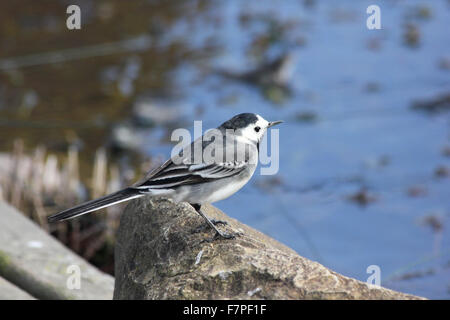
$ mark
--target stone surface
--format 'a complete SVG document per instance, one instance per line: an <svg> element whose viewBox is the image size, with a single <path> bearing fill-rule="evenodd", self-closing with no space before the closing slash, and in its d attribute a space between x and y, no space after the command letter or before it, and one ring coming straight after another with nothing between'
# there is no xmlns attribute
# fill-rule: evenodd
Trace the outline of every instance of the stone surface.
<svg viewBox="0 0 450 320"><path fill-rule="evenodd" d="M26 292L17 287L1 277L0 278L0 300L35 300L35 298L30 295Z"/></svg>
<svg viewBox="0 0 450 320"><path fill-rule="evenodd" d="M44 231L14 208L0 201L0 276L29 294L38 299L111 299L113 295L114 278L109 275L103 273L78 256ZM68 279L75 273L68 273L68 268L71 264L79 267L81 276L80 289L69 289L67 285Z"/></svg>
<svg viewBox="0 0 450 320"><path fill-rule="evenodd" d="M214 234L201 217L186 203L175 204L169 200L152 200L141 198L130 202L125 209L118 232L115 256L115 273L116 277L114 299L421 299L418 297L367 284L338 274L317 263L300 256L293 250L271 238L227 216L219 210L211 206L204 206L204 212L211 218L228 221L228 226L219 226L223 231L243 233L235 239L208 241Z"/></svg>

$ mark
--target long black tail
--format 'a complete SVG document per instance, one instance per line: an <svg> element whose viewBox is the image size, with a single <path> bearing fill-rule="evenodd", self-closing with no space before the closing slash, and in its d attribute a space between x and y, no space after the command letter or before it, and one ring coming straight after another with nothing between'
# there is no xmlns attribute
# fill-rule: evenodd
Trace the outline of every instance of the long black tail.
<svg viewBox="0 0 450 320"><path fill-rule="evenodd" d="M81 215L107 207L111 206L115 204L129 200L143 196L144 194L140 193L138 189L132 188L129 187L116 192L94 200L89 201L74 207L55 214L48 217L48 222L62 221L74 218Z"/></svg>

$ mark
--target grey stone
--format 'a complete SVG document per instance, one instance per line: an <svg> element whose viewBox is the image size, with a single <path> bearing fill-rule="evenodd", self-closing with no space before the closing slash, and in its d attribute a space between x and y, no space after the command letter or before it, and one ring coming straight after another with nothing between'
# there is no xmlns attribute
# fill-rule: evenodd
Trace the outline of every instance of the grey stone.
<svg viewBox="0 0 450 320"><path fill-rule="evenodd" d="M0 278L0 300L35 300L35 298L30 295L26 292L17 287L1 277Z"/></svg>
<svg viewBox="0 0 450 320"><path fill-rule="evenodd" d="M75 254L14 208L0 201L0 276L7 280L28 293L38 299L111 299L113 295L114 278L100 271ZM68 267L72 265L79 266L81 279L80 284L80 289L69 289L67 284L74 273L69 273Z"/></svg>
<svg viewBox="0 0 450 320"><path fill-rule="evenodd" d="M204 206L205 212L210 218L228 221L228 226L218 226L228 232L241 232L239 236L232 240L217 239L213 241L204 241L211 239L214 234L201 217L186 203L175 204L169 200L153 200L142 198L129 202L125 209L117 235L115 258L115 284L114 299L421 299L418 297L371 285L339 274L317 263L300 256L293 250L271 238L231 218L212 206Z"/></svg>

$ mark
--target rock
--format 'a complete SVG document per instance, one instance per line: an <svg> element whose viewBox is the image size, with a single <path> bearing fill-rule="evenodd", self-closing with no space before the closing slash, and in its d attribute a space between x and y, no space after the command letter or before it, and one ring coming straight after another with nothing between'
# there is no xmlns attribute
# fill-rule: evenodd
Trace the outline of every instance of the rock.
<svg viewBox="0 0 450 320"><path fill-rule="evenodd" d="M38 299L111 299L113 295L114 278L109 275L103 273L78 256L52 237L14 208L0 201L0 276L29 294ZM68 282L76 285L76 281L72 282L68 278L76 274L77 270L70 271L69 266L78 267L80 272L80 288L69 289Z"/></svg>
<svg viewBox="0 0 450 320"><path fill-rule="evenodd" d="M35 298L30 295L26 292L15 286L6 280L1 277L0 278L0 300L35 300Z"/></svg>
<svg viewBox="0 0 450 320"><path fill-rule="evenodd" d="M125 209L117 235L115 258L115 273L116 277L114 299L421 299L414 296L371 285L343 276L301 256L291 249L269 237L227 216L219 210L209 205L204 206L204 212L211 218L228 221L228 225L218 227L227 232L238 232L242 234L231 240L217 239L213 241L208 241L214 234L201 217L186 203L175 204L170 200L153 200L141 198L130 202Z"/></svg>

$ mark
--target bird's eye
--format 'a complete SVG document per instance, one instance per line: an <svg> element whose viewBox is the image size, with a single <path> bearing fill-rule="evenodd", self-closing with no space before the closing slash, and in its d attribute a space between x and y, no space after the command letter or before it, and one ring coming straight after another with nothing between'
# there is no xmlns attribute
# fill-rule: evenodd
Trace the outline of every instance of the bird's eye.
<svg viewBox="0 0 450 320"><path fill-rule="evenodd" d="M260 127L258 126L257 126L253 129L257 132L261 131L260 130Z"/></svg>

